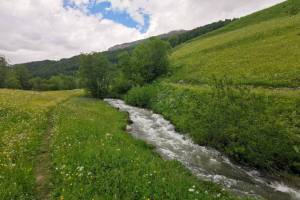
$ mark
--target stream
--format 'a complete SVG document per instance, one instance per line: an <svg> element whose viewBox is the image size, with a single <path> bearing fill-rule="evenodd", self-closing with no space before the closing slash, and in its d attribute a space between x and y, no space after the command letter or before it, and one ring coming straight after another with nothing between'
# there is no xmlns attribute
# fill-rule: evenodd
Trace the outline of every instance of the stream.
<svg viewBox="0 0 300 200"><path fill-rule="evenodd" d="M244 196L262 197L271 200L300 200L300 189L292 186L280 179L271 178L257 171L244 168L233 163L219 152L213 149L195 144L190 138L175 131L175 127L168 121L164 119L161 115L154 113L148 110L134 107L127 105L122 100L108 99L104 99L108 103L121 111L129 113L129 117L132 122L127 128L128 132L135 137L144 141L154 146L157 152L165 159L172 160L176 160L180 162L196 176L201 180L210 181L218 184L239 195Z"/></svg>

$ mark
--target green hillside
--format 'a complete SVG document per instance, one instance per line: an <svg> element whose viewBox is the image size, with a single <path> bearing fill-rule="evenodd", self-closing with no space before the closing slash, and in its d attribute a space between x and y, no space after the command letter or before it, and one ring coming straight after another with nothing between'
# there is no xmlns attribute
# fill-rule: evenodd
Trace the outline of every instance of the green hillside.
<svg viewBox="0 0 300 200"><path fill-rule="evenodd" d="M144 87L132 89L125 98L128 103L149 108L163 115L172 121L181 132L189 134L199 144L213 147L221 151L237 162L254 167L274 172L283 171L300 174L300 91L296 88L300 87L300 1L291 0L242 18L231 23L223 28L199 37L174 48L170 56L170 72L168 76L161 79L154 84Z"/></svg>
<svg viewBox="0 0 300 200"><path fill-rule="evenodd" d="M212 76L219 78L226 77L233 80L235 83L239 83L260 86L269 86L300 87L300 45L300 15L298 14L300 7L300 1L289 1L263 11L245 17L232 23L220 30L215 32L198 38L190 42L186 43L175 49L171 56L172 69L175 74L169 78L173 83L182 80L187 83L199 84L208 83Z"/></svg>

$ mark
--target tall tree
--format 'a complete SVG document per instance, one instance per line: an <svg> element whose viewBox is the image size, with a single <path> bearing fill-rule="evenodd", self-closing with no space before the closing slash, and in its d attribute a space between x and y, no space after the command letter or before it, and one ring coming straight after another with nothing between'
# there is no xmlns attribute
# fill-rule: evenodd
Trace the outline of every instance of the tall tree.
<svg viewBox="0 0 300 200"><path fill-rule="evenodd" d="M109 92L109 88L111 80L112 66L111 64L106 57L102 54L98 54L94 54L82 55L81 59L80 72L83 83L86 89L90 92L93 97L99 98L103 98L107 96Z"/></svg>
<svg viewBox="0 0 300 200"><path fill-rule="evenodd" d="M0 88L6 87L5 86L5 82L7 77L8 69L8 64L4 57L0 56Z"/></svg>
<svg viewBox="0 0 300 200"><path fill-rule="evenodd" d="M170 47L169 43L162 40L154 37L137 46L133 51L132 55L130 57L130 62L127 54L123 54L121 58L121 64L123 64L122 69L123 67L123 72L127 78L134 82L135 85L142 85L146 83L152 82L154 80L158 77L166 73L169 62L168 61L168 54Z"/></svg>
<svg viewBox="0 0 300 200"><path fill-rule="evenodd" d="M10 69L7 72L7 73L4 85L5 88L17 89L21 89L21 85L19 80L18 79L14 70Z"/></svg>
<svg viewBox="0 0 300 200"><path fill-rule="evenodd" d="M15 71L15 75L16 77L19 81L21 88L27 90L25 89L30 89L30 87L29 80L30 80L32 76L28 69L22 65L20 66L19 66L14 69Z"/></svg>

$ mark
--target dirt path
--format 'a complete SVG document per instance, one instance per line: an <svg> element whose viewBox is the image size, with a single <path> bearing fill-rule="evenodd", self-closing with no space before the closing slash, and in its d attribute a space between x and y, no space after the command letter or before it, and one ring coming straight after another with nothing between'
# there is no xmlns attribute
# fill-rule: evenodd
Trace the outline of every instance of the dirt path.
<svg viewBox="0 0 300 200"><path fill-rule="evenodd" d="M40 146L36 160L36 164L34 172L36 180L36 190L37 198L40 200L45 200L50 199L50 193L49 180L51 173L51 166L50 147L50 143L53 131L54 121L53 117L53 113L51 110L48 115L48 126L45 132L43 133Z"/></svg>

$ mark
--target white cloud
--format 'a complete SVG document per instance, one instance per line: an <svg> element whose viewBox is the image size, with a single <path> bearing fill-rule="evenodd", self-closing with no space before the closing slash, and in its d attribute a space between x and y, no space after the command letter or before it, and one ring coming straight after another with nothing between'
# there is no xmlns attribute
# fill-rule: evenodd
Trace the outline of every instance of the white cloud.
<svg viewBox="0 0 300 200"><path fill-rule="evenodd" d="M143 12L151 15L150 27L147 33L148 35L152 35L164 33L178 29L191 29L212 22L222 19L240 17L284 1L285 0L176 0L178 1L170 0L99 0L102 1L108 1L112 3L112 9L127 11L130 15L132 17L143 24L143 14L139 11L143 8Z"/></svg>
<svg viewBox="0 0 300 200"><path fill-rule="evenodd" d="M112 10L125 11L129 13L131 17L142 25L145 23L143 15L141 11L150 15L150 27L146 34L141 34L138 30L126 27L115 22L106 19L102 19L97 16L89 16L80 10L68 9L63 9L63 0L0 0L0 54L5 55L13 63L28 62L26 61L49 59L58 59L75 55L84 52L99 51L104 50L113 45L143 38L148 36L167 32L172 30L181 29L189 29L215 21L220 19L238 17L283 1L284 0L176 0L109 0L112 4ZM81 6L86 4L89 0L72 0L77 5ZM94 0L100 2L105 0Z"/></svg>

